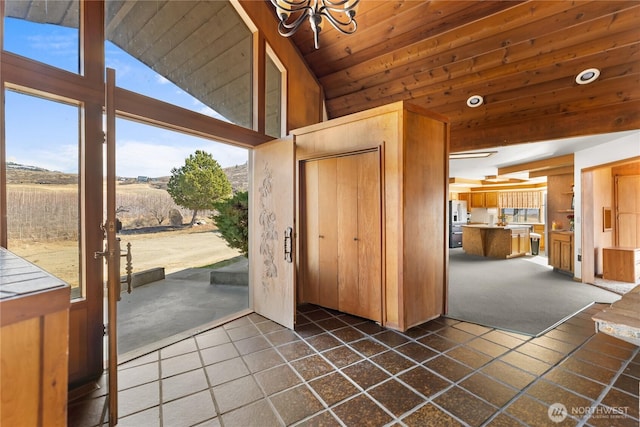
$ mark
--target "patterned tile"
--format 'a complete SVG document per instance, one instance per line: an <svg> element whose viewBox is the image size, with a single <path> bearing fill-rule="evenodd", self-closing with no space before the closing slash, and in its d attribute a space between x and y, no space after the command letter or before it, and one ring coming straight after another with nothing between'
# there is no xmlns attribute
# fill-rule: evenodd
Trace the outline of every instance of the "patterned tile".
<svg viewBox="0 0 640 427"><path fill-rule="evenodd" d="M377 426L382 426L393 420L386 412L367 396L361 394L334 407L333 411L340 420L347 426L354 426L363 425L363 420L366 420L366 425Z"/></svg>
<svg viewBox="0 0 640 427"><path fill-rule="evenodd" d="M393 426L500 426L551 425L548 411L553 403L561 402L568 408L595 408L592 416L577 413L554 425L615 426L638 425L638 383L640 379L640 351L637 347L602 334L594 334L591 316L606 305L594 305L541 337L535 338L447 318L439 318L415 327L404 333L385 329L368 320L311 305L299 306L295 333L256 314L249 315L126 363L120 366L120 425L171 427L186 425L203 427L238 426L340 426L382 425ZM97 427L105 401L104 391L90 393L69 406L69 427Z"/></svg>

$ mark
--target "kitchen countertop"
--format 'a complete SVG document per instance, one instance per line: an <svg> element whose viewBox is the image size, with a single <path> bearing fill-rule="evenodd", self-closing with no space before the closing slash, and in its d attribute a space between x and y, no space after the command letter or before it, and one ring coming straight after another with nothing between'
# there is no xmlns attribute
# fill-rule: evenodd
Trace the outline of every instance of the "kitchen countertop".
<svg viewBox="0 0 640 427"><path fill-rule="evenodd" d="M495 225L481 224L464 224L461 226L466 227L476 228L493 229L504 229L525 228L530 228L530 226L526 225L508 224L510 225L502 226Z"/></svg>

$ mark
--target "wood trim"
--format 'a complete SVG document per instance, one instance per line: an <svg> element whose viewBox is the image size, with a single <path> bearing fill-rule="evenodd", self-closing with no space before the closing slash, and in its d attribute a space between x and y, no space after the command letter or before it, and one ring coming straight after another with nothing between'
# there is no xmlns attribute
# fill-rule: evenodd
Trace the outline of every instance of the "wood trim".
<svg viewBox="0 0 640 427"><path fill-rule="evenodd" d="M117 111L119 116L146 123L172 130L228 143L232 145L247 148L251 148L272 140L273 138L234 124L224 122L196 112L120 88L116 88L115 98Z"/></svg>
<svg viewBox="0 0 640 427"><path fill-rule="evenodd" d="M520 172L535 171L557 168L560 167L573 166L574 162L574 154L569 154L561 156L514 165L505 167L498 168L498 175L503 175Z"/></svg>
<svg viewBox="0 0 640 427"><path fill-rule="evenodd" d="M253 128L259 133L264 134L266 126L266 64L265 39L261 32L254 32L253 35L253 120Z"/></svg>
<svg viewBox="0 0 640 427"><path fill-rule="evenodd" d="M36 317L43 316L56 312L68 309L70 304L70 287L66 286L56 289L35 293L19 297L3 299L1 303L0 318L0 326L2 327ZM29 303L25 305L25 298L28 298Z"/></svg>
<svg viewBox="0 0 640 427"><path fill-rule="evenodd" d="M573 174L574 170L574 165L570 166L549 169L529 172L529 178L533 178L547 176L563 175L568 174Z"/></svg>
<svg viewBox="0 0 640 427"><path fill-rule="evenodd" d="M635 157L627 158L628 159L619 160L586 168L582 168L582 172L590 171L602 168L610 167L613 168L636 162L640 162L640 155Z"/></svg>
<svg viewBox="0 0 640 427"><path fill-rule="evenodd" d="M101 87L96 87L96 83L82 76L4 51L0 53L2 65L2 78L8 86L30 88L28 92L46 94L48 98L69 102L69 100L79 100L85 102L103 102L104 95Z"/></svg>

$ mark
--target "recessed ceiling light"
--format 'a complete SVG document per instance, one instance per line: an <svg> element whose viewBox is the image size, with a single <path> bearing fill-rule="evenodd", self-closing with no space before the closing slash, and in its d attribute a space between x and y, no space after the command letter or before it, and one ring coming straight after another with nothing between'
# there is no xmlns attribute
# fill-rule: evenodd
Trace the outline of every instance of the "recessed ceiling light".
<svg viewBox="0 0 640 427"><path fill-rule="evenodd" d="M450 153L449 156L450 159L466 159L481 158L485 158L490 156L496 153L498 151L487 151L483 152L477 152L455 153Z"/></svg>
<svg viewBox="0 0 640 427"><path fill-rule="evenodd" d="M590 68L581 72L577 75L575 79L576 83L583 85L590 83L594 81L598 78L600 74L600 70L596 68Z"/></svg>
<svg viewBox="0 0 640 427"><path fill-rule="evenodd" d="M483 104L484 101L482 96L477 95L473 95L467 99L467 105L470 107L474 108L479 106Z"/></svg>

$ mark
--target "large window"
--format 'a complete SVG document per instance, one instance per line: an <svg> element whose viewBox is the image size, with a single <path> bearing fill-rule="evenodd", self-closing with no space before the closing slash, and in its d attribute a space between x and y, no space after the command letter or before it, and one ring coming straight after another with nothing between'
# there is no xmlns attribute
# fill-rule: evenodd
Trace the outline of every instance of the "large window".
<svg viewBox="0 0 640 427"><path fill-rule="evenodd" d="M126 2L106 1L106 38L109 42L106 46L106 65L117 70L117 86L249 128L253 126L252 62L253 48L253 35L229 1L179 1L157 2L146 1ZM148 71L139 71L139 67L132 66L131 57L148 67ZM122 51L126 52L131 58L123 56Z"/></svg>
<svg viewBox="0 0 640 427"><path fill-rule="evenodd" d="M8 249L62 279L72 286L72 294L76 297L81 296L80 269L80 238L79 125L80 110L78 106L66 104L13 91L5 91L6 130L7 220ZM38 115L38 126L33 126L33 118L36 111Z"/></svg>
<svg viewBox="0 0 640 427"><path fill-rule="evenodd" d="M541 218L540 209L514 208L502 208L501 211L501 218L503 215L507 223L542 223L545 221Z"/></svg>
<svg viewBox="0 0 640 427"><path fill-rule="evenodd" d="M80 66L79 33L79 0L61 1L35 0L30 1L18 0L7 0L5 4L4 31L4 50L13 53L68 71L75 73L81 72Z"/></svg>

